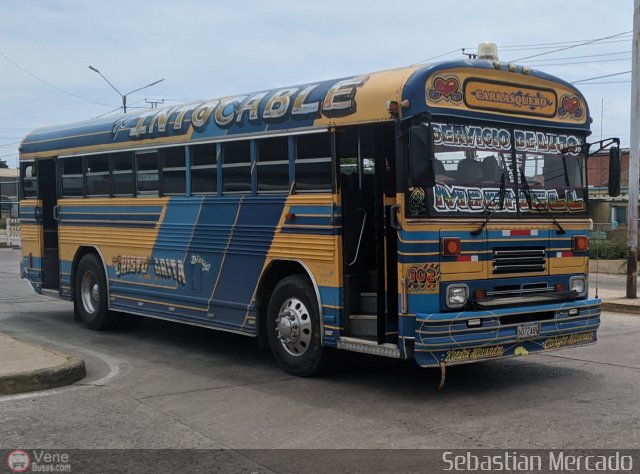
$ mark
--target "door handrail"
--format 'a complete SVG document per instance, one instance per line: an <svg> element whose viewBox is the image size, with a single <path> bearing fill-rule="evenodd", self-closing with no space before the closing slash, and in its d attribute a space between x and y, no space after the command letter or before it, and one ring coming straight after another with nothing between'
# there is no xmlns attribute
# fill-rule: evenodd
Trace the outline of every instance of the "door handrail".
<svg viewBox="0 0 640 474"><path fill-rule="evenodd" d="M398 214L400 209L400 205L394 205L390 207L390 211L389 222L391 227L396 230L401 230L401 226L400 222L398 218Z"/></svg>
<svg viewBox="0 0 640 474"><path fill-rule="evenodd" d="M352 266L357 260L358 259L361 242L364 231L367 218L367 213L365 209L361 209L363 212L362 226L361 229L355 255L352 262L349 263L348 266Z"/></svg>

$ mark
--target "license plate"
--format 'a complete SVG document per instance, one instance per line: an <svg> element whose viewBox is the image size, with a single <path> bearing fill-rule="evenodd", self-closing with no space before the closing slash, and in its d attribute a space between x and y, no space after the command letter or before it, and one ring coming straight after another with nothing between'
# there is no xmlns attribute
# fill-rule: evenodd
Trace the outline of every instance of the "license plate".
<svg viewBox="0 0 640 474"><path fill-rule="evenodd" d="M526 339L530 339L534 338L539 337L540 333L540 327L541 325L539 321L534 323L522 324L518 325L517 330L517 340Z"/></svg>

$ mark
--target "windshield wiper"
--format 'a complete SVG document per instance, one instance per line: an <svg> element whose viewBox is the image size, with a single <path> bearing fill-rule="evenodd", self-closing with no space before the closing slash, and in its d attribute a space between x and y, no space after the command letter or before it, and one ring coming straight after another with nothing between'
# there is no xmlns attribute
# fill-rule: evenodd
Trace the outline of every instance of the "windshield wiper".
<svg viewBox="0 0 640 474"><path fill-rule="evenodd" d="M504 203L506 195L506 180L505 176L504 171L502 171L501 178L501 182L500 186L499 191L489 203L494 205L489 211L489 206L485 207L485 213L488 209L488 213L485 220L482 223L476 230L469 232L473 236L478 236L485 228L489 222L492 215L496 209L502 210L504 207ZM496 201L499 201L499 205L495 205Z"/></svg>
<svg viewBox="0 0 640 474"><path fill-rule="evenodd" d="M532 201L532 196L536 200L538 205L544 207L546 215L551 218L553 222L558 228L557 234L566 234L566 231L564 229L550 212L548 204L547 205L543 204L536 194L532 191L528 182L525 175L524 168L524 162L523 165L520 169L521 182L522 186L522 190L524 194L530 209L533 210L534 208ZM536 205L536 210L539 212L544 212Z"/></svg>

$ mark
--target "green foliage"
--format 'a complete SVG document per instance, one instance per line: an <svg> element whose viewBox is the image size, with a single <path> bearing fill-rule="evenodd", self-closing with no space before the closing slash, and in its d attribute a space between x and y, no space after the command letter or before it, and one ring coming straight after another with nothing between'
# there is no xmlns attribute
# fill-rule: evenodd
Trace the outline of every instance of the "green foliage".
<svg viewBox="0 0 640 474"><path fill-rule="evenodd" d="M0 168L8 168L8 165L6 161L4 160L0 160Z"/></svg>
<svg viewBox="0 0 640 474"><path fill-rule="evenodd" d="M608 231L606 234L606 239L597 239L591 238L589 244L589 257L592 259L627 259L627 232L625 228L612 231Z"/></svg>

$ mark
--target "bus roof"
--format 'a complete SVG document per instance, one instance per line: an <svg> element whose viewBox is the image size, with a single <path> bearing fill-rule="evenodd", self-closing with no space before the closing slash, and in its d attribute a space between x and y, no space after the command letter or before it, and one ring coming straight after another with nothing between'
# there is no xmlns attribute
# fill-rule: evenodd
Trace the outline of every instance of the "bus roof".
<svg viewBox="0 0 640 474"><path fill-rule="evenodd" d="M20 159L25 160L44 157L106 152L149 147L222 141L234 138L263 136L320 130L335 126L391 121L399 117L403 119L425 113L510 123L523 126L550 127L588 131L590 121L586 100L575 87L558 78L526 67L486 60L466 59L396 69L251 93L200 101L164 108L152 109L35 130L24 139L20 147Z"/></svg>

